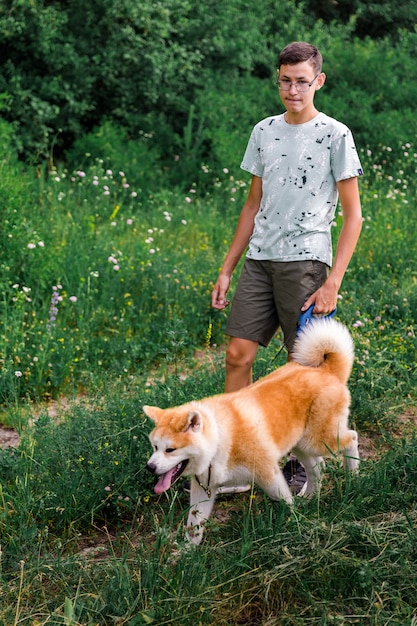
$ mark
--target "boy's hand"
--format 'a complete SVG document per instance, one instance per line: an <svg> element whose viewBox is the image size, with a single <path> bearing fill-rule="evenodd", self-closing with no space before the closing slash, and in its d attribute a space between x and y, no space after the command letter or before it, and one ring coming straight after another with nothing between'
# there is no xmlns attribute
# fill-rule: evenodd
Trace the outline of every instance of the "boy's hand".
<svg viewBox="0 0 417 626"><path fill-rule="evenodd" d="M226 299L226 295L230 285L231 279L230 277L224 275L220 275L217 280L212 293L212 306L213 308L221 310L228 306L229 302L230 301Z"/></svg>
<svg viewBox="0 0 417 626"><path fill-rule="evenodd" d="M313 303L314 305L313 315L326 315L334 311L337 305L338 290L326 281L322 286L307 299L301 309L302 312L306 311Z"/></svg>

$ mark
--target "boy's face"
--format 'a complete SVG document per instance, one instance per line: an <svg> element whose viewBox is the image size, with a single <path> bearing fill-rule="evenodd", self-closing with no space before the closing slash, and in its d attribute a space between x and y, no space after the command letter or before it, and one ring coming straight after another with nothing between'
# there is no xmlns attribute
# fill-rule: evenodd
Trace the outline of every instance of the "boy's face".
<svg viewBox="0 0 417 626"><path fill-rule="evenodd" d="M317 111L314 106L314 98L316 90L320 88L324 84L325 78L325 74L321 73L315 75L313 66L308 61L292 65L281 65L278 76L280 83L279 93L282 102L287 111L287 121L290 123L303 123L310 120L316 115Z"/></svg>

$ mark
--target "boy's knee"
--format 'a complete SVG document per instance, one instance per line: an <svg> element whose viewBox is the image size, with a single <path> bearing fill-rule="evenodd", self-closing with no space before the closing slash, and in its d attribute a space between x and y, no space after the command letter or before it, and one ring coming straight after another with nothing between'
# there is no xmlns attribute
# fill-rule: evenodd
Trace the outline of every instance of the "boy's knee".
<svg viewBox="0 0 417 626"><path fill-rule="evenodd" d="M257 353L253 354L253 350L249 350L243 346L237 346L231 342L226 351L226 368L251 368L256 354Z"/></svg>

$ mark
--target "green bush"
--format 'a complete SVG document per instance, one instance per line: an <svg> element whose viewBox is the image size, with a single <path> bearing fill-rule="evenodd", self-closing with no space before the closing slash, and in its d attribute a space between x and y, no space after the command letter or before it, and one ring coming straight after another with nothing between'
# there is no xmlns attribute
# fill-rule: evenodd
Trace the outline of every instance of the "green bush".
<svg viewBox="0 0 417 626"><path fill-rule="evenodd" d="M254 123L281 108L275 89L269 89L279 50L288 42L297 39L310 39L322 49L329 80L318 101L324 110L351 126L360 145L394 144L394 140L408 141L416 127L411 104L415 99L415 68L413 64L416 32L397 30L401 20L393 27L390 39L354 39L354 22L324 24L295 0L264 0L254 8L242 0L236 0L220 6L216 1L196 5L188 0L171 0L164 2L125 0L117 3L101 0L92 7L79 1L59 5L40 0L18 3L8 0L0 6L0 72L1 115L14 126L13 140L20 156L30 163L61 161L76 141L73 157L83 157L86 151L100 158L110 139L109 124L132 143L139 142L137 150L150 149L152 163L156 158L163 171L171 174L171 184L187 187L197 180L201 168L214 156L216 169L229 153L239 150ZM364 16L365 4L349 6L348 14ZM388 23L393 16L385 5L380 17ZM409 125L408 138L402 134L400 122L404 118ZM224 136L231 137L230 147L225 147Z"/></svg>

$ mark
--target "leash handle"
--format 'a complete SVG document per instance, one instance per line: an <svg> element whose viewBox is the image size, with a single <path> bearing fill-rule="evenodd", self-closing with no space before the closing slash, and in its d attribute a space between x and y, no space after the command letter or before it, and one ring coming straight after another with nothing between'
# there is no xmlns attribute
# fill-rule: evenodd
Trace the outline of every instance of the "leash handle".
<svg viewBox="0 0 417 626"><path fill-rule="evenodd" d="M297 323L296 332L296 338L302 330L305 326L312 322L316 319L327 319L331 318L335 316L337 311L337 307L332 311L324 316L314 317L313 312L315 304L312 304L306 311L301 314ZM284 342L278 351L275 355L272 361L273 362L276 360L282 351L286 346ZM259 375L254 381L255 382L259 379Z"/></svg>
<svg viewBox="0 0 417 626"><path fill-rule="evenodd" d="M317 319L329 319L335 316L336 312L337 312L337 308L327 314L323 316L316 317L312 314L315 306L313 303L308 309L301 314L298 321L297 326L296 336L310 323Z"/></svg>

